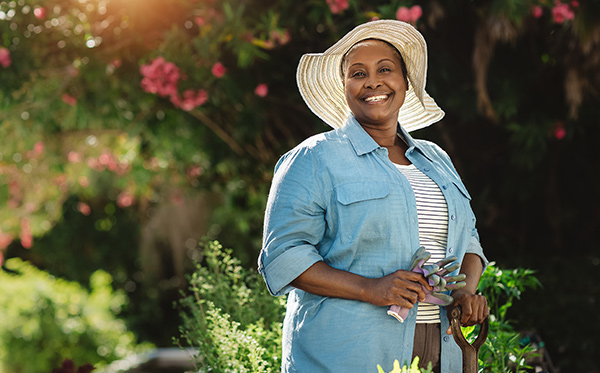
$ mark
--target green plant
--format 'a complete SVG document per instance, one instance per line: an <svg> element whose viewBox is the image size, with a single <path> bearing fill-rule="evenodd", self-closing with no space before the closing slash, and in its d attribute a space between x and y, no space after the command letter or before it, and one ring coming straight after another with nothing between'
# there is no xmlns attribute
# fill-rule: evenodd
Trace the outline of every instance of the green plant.
<svg viewBox="0 0 600 373"><path fill-rule="evenodd" d="M115 316L125 304L127 299L122 292L113 292L111 285L112 277L104 271L98 270L90 277L90 292L77 283L56 278L17 258L6 260L4 271L0 271L0 316L0 373L29 373L48 372L59 365L66 358L100 367L114 360L120 359L151 346L147 345L136 346L136 337L127 328L124 322Z"/></svg>
<svg viewBox="0 0 600 373"><path fill-rule="evenodd" d="M405 364L401 369L398 360L395 360L394 363L393 370L388 373L431 373L432 371L431 367L431 363L429 363L427 368L418 368L419 357L415 357L409 368ZM385 373L382 367L378 364L378 373Z"/></svg>
<svg viewBox="0 0 600 373"><path fill-rule="evenodd" d="M181 337L175 341L181 345L185 342L191 346L197 347L199 352L195 359L196 368L209 369L216 372L274 372L279 370L281 351L281 323L285 310L285 299L272 297L255 271L249 271L242 267L238 259L232 257L230 250L226 250L216 241L203 243L204 264L197 264L197 269L190 279L190 294L180 300L182 324L180 329Z"/></svg>
<svg viewBox="0 0 600 373"><path fill-rule="evenodd" d="M479 289L487 298L490 309L490 324L488 337L481 349L479 355L479 365L487 372L499 373L512 372L525 372L529 368L525 359L534 352L534 348L529 344L523 344L521 335L514 328L507 315L508 309L512 306L514 301L520 299L522 292L527 288L535 289L541 285L539 281L534 275L534 270L520 268L503 270L499 268L492 261L480 280ZM463 334L472 342L479 333L479 326L463 327Z"/></svg>

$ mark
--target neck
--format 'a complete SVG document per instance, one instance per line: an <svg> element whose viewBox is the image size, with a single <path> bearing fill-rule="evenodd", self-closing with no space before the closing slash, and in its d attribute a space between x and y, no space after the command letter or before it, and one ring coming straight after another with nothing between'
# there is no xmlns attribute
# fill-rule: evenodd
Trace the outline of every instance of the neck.
<svg viewBox="0 0 600 373"><path fill-rule="evenodd" d="M380 146L385 147L389 147L398 144L399 138L397 135L397 123L396 125L383 127L377 126L361 125L364 129Z"/></svg>

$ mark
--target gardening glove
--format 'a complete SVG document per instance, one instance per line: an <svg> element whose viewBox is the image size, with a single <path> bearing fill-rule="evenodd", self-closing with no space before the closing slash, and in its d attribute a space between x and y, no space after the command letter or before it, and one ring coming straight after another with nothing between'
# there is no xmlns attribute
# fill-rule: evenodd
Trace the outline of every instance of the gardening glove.
<svg viewBox="0 0 600 373"><path fill-rule="evenodd" d="M463 274L453 276L447 275L460 267L460 264L455 256L448 257L434 264L424 264L431 258L431 254L427 252L425 248L421 246L413 255L409 268L412 272L420 273L429 280L429 284L433 287L432 291L425 289L426 295L424 302L446 306L452 304L455 300L449 295L445 294L445 292L458 289L463 287L467 284L463 281L467 276ZM392 305L387 313L401 322L408 316L409 309L396 305Z"/></svg>

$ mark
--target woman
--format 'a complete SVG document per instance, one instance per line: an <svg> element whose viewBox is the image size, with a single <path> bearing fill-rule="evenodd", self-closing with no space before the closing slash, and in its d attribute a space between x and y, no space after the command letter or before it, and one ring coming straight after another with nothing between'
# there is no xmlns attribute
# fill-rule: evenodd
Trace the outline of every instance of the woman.
<svg viewBox="0 0 600 373"><path fill-rule="evenodd" d="M414 139L407 133L440 121L444 113L425 91L427 53L424 38L410 25L399 21L381 20L359 25L324 53L303 55L296 76L301 94L312 111L335 130L311 137L283 156L277 164L266 210L263 247L258 264L270 292L275 295L289 294L284 324L282 372L371 372L379 364L388 372L394 361L409 362L417 355L425 365L431 360L437 372L462 372L460 350L450 335L448 317L439 306L421 303L431 287L422 275L408 270L413 254L423 245L432 255L432 261L455 255L462 262L460 272L466 274L466 286L451 295L463 310L463 326L482 322L488 313L486 299L475 292L486 261L479 243L469 195L446 153L431 142ZM403 324L386 313L391 304L411 309Z"/></svg>

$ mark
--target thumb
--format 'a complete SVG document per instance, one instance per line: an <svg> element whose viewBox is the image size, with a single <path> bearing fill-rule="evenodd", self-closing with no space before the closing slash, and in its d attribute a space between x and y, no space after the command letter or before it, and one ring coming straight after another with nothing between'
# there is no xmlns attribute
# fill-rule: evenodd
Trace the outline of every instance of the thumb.
<svg viewBox="0 0 600 373"><path fill-rule="evenodd" d="M446 332L447 335L452 335L452 331L451 326L449 327L448 328Z"/></svg>

